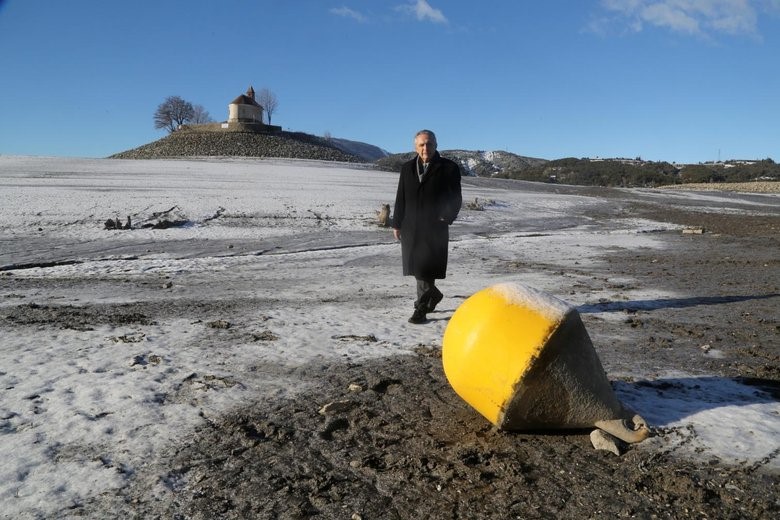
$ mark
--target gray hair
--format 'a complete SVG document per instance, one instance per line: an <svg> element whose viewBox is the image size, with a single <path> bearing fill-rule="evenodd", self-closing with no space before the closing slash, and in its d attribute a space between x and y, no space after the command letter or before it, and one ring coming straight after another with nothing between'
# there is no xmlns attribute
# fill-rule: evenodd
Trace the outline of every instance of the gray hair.
<svg viewBox="0 0 780 520"><path fill-rule="evenodd" d="M437 139L435 133L430 130L424 129L419 131L415 134L414 139L416 140L417 137L421 135L426 135L431 139L432 139L434 143L437 143Z"/></svg>

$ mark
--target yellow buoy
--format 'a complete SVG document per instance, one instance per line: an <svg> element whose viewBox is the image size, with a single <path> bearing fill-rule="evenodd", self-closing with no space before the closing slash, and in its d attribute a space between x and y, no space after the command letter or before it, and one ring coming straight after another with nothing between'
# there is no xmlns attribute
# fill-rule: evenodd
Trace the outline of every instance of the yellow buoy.
<svg viewBox="0 0 780 520"><path fill-rule="evenodd" d="M624 408L615 396L577 310L567 303L539 290L517 283L505 283L492 286L477 292L460 305L450 320L444 334L442 356L445 375L456 393L494 425L505 430L600 427L628 442L636 442L646 437L649 432L641 419Z"/></svg>

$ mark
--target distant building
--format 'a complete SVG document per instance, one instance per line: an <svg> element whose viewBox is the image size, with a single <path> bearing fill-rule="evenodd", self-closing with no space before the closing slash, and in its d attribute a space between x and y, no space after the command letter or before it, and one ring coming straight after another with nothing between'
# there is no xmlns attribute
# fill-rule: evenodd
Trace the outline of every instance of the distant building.
<svg viewBox="0 0 780 520"><path fill-rule="evenodd" d="M252 86L249 87L245 94L240 95L233 100L228 106L228 117L227 121L221 123L201 125L196 126L198 131L221 131L240 132L273 133L281 131L281 126L267 125L263 123L263 114L264 108L256 101L255 92Z"/></svg>
<svg viewBox="0 0 780 520"><path fill-rule="evenodd" d="M235 98L228 106L229 112L228 123L257 123L262 124L263 114L263 107L256 102L255 95L255 91L251 85L246 93Z"/></svg>

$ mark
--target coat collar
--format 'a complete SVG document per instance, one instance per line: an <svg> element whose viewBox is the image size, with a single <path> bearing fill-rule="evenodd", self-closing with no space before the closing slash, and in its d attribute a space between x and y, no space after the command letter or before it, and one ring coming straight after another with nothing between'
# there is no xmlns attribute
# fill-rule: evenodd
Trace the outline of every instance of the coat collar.
<svg viewBox="0 0 780 520"><path fill-rule="evenodd" d="M420 181L417 171L422 168L422 160L418 154L415 160L415 177L420 184L424 184L432 175L435 170L437 169L440 157L438 150L431 159L429 163L428 170L422 179L422 181Z"/></svg>
<svg viewBox="0 0 780 520"><path fill-rule="evenodd" d="M438 151L436 151L430 162L431 166L438 162L441 157ZM422 160L419 155L416 156L416 160L421 162Z"/></svg>

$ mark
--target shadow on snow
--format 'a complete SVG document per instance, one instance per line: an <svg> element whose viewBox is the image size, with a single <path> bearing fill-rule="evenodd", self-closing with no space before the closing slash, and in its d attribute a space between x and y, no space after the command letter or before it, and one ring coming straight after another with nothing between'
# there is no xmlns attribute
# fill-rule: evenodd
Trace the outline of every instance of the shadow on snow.
<svg viewBox="0 0 780 520"><path fill-rule="evenodd" d="M768 404L780 402L780 381L755 378L733 378L706 376L702 377L663 378L650 381L642 380L631 382L613 381L612 385L620 399L641 415L651 424L658 426L676 422L700 412L731 406L745 406L759 404Z"/></svg>
<svg viewBox="0 0 780 520"><path fill-rule="evenodd" d="M694 297L670 299L619 301L606 302L591 304L585 304L577 307L578 312L582 314L608 312L619 312L623 311L627 312L646 311L675 308L683 308L704 305L714 305L772 298L780 296L780 292L762 295L728 296Z"/></svg>

